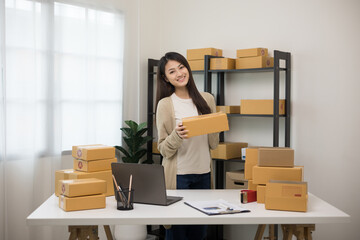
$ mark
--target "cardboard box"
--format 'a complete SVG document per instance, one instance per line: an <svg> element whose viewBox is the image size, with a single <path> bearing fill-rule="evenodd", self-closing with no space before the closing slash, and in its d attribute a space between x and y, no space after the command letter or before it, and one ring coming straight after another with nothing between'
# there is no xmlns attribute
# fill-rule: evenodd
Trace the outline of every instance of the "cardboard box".
<svg viewBox="0 0 360 240"><path fill-rule="evenodd" d="M252 114L257 115L255 114L264 115L273 115L274 111L274 104L273 100L248 100L242 99L240 104L241 110L240 109L241 114ZM279 103L279 115L284 115L285 113L285 100L280 98Z"/></svg>
<svg viewBox="0 0 360 240"><path fill-rule="evenodd" d="M218 147L216 149L212 150L211 151L211 157L217 159L225 159L240 158L241 156L241 149L248 146L248 143L234 142L222 142L224 143L219 143Z"/></svg>
<svg viewBox="0 0 360 240"><path fill-rule="evenodd" d="M222 112L228 114L240 114L240 106L238 105L236 106L216 106L216 111L218 112Z"/></svg>
<svg viewBox="0 0 360 240"><path fill-rule="evenodd" d="M267 57L265 56L259 56L257 57L251 57L241 58L237 58L235 62L235 68L238 69L248 69L259 68L263 68L267 67Z"/></svg>
<svg viewBox="0 0 360 240"><path fill-rule="evenodd" d="M293 181L302 181L303 179L303 167L284 168L282 167L264 167L254 166L253 169L253 183L256 184L266 184L271 180Z"/></svg>
<svg viewBox="0 0 360 240"><path fill-rule="evenodd" d="M236 54L237 58L251 57L262 56L267 56L268 54L268 49L266 48L253 48L249 49L238 49Z"/></svg>
<svg viewBox="0 0 360 240"><path fill-rule="evenodd" d="M78 171L90 172L103 171L107 170L111 170L111 163L113 162L117 162L117 159L115 158L109 158L111 159L107 159L88 161L84 160L76 159L73 160L73 168Z"/></svg>
<svg viewBox="0 0 360 240"><path fill-rule="evenodd" d="M62 195L69 197L76 197L80 196L93 195L102 194L107 192L107 184L105 180L98 179L94 178L89 178L85 179L78 179L64 180L60 180L59 189Z"/></svg>
<svg viewBox="0 0 360 240"><path fill-rule="evenodd" d="M95 178L105 180L107 184L107 190L105 194L106 196L110 196L114 195L114 189L113 185L112 172L111 170L106 170L108 171L91 172L87 172L75 171L73 173L69 173L69 178L67 179L76 179Z"/></svg>
<svg viewBox="0 0 360 240"><path fill-rule="evenodd" d="M59 181L61 180L65 180L69 179L69 174L74 172L74 170L72 169L64 169L66 170L61 170L55 171L55 195L58 196L59 196L61 192L60 191L60 185Z"/></svg>
<svg viewBox="0 0 360 240"><path fill-rule="evenodd" d="M268 68L269 67L274 67L274 58L272 57L267 57L266 60L266 66L264 66Z"/></svg>
<svg viewBox="0 0 360 240"><path fill-rule="evenodd" d="M221 49L211 48L203 48L199 49L188 49L187 52L187 60L204 60L204 56L206 55L217 56L222 56L222 51Z"/></svg>
<svg viewBox="0 0 360 240"><path fill-rule="evenodd" d="M159 150L157 149L158 143L156 142L152 142L152 152L155 153L160 154Z"/></svg>
<svg viewBox="0 0 360 240"><path fill-rule="evenodd" d="M290 148L280 147L275 147L271 148L259 148L258 151L258 164L256 165L263 167L294 167L294 150Z"/></svg>
<svg viewBox="0 0 360 240"><path fill-rule="evenodd" d="M104 194L100 194L98 195L84 196L80 197L76 197L70 198L63 195L59 195L59 207L63 209L65 211L70 211L85 210L92 209L105 208L106 206L106 198Z"/></svg>
<svg viewBox="0 0 360 240"><path fill-rule="evenodd" d="M257 185L257 203L265 203L265 197L266 185Z"/></svg>
<svg viewBox="0 0 360 240"><path fill-rule="evenodd" d="M199 116L183 118L182 121L183 126L189 131L187 135L188 135L189 139L190 137L202 135L212 133L220 132L229 130L228 120L226 114L221 112L217 112L219 113L215 113L200 115Z"/></svg>
<svg viewBox="0 0 360 240"><path fill-rule="evenodd" d="M248 184L247 180L244 179L244 172L243 170L240 170L236 171L226 172L226 189L246 189L248 188Z"/></svg>
<svg viewBox="0 0 360 240"><path fill-rule="evenodd" d="M189 66L190 64L191 71L203 71L204 69L204 60L188 60Z"/></svg>
<svg viewBox="0 0 360 240"><path fill-rule="evenodd" d="M266 185L265 202L265 209L276 210L295 211L306 212L307 210L307 203L308 199L307 188L307 182L298 182L276 181L271 181Z"/></svg>
<svg viewBox="0 0 360 240"><path fill-rule="evenodd" d="M248 182L248 189L251 190L257 191L257 187L258 185L253 183L253 182L252 178L251 180L247 180Z"/></svg>
<svg viewBox="0 0 360 240"><path fill-rule="evenodd" d="M258 161L258 148L254 147L250 147L252 148L246 148L245 151L245 163L244 165L245 179L249 180L253 178L252 173L252 168L257 165Z"/></svg>
<svg viewBox="0 0 360 240"><path fill-rule="evenodd" d="M210 70L220 70L235 69L235 59L229 58L211 58L210 61Z"/></svg>
<svg viewBox="0 0 360 240"><path fill-rule="evenodd" d="M115 156L115 148L110 146L107 146L99 144L100 145L87 145L73 146L72 149L72 156L75 158L89 161L94 160L105 159L114 158Z"/></svg>

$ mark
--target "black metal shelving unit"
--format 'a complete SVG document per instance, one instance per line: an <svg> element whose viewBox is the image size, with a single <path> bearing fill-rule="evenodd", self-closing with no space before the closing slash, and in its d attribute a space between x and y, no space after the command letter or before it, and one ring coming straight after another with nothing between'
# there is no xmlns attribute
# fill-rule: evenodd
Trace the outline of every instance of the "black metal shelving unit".
<svg viewBox="0 0 360 240"><path fill-rule="evenodd" d="M274 102L274 115L261 115L239 114L228 114L228 117L273 117L273 147L279 147L279 118L285 118L285 147L290 147L290 101L291 71L291 53L274 50L274 66L269 68L242 69L220 70L210 70L210 58L218 58L218 57L206 55L204 60L204 89L208 92L212 92L212 73L216 73L217 77L216 105L225 105L225 74L244 73L273 72L274 90L273 88L274 96L273 98ZM225 161L214 159L215 163L215 187L218 189L224 189L224 165ZM285 71L285 115L280 115L279 112L280 79L280 72ZM285 67L280 67L280 60L285 60ZM220 141L224 142L224 134L220 133ZM242 160L238 161L242 163Z"/></svg>
<svg viewBox="0 0 360 240"><path fill-rule="evenodd" d="M258 117L273 118L273 147L279 147L279 118L285 118L285 147L290 147L290 119L291 107L290 102L291 96L290 92L291 82L291 54L288 52L284 52L276 50L274 52L274 66L269 68L243 69L219 70L210 70L210 58L218 58L218 57L206 55L204 58L204 71L193 71L192 74L204 74L204 91L212 93L212 75L216 73L216 81L217 85L216 100L216 105L225 105L225 75L228 74L254 73L265 72L273 72L274 89L273 87L274 115L260 115L238 114L228 114L228 117L251 117L260 118ZM152 59L148 59L148 107L147 122L149 129L147 135L153 137L154 110L154 77L156 73L154 69L160 61ZM243 163L245 160L237 159L231 159L227 160L217 159L213 159L215 162L215 188L220 189L224 189L224 166L225 162L236 162ZM279 115L279 109L280 81L280 72L285 72L285 115ZM160 155L152 153L152 143L149 141L148 146L147 159L153 159L153 155ZM223 232L222 228L218 228L214 234L216 235L216 239L222 239ZM220 133L220 142L224 142L224 134ZM280 67L280 60L285 61L285 67ZM275 233L277 237L277 228Z"/></svg>

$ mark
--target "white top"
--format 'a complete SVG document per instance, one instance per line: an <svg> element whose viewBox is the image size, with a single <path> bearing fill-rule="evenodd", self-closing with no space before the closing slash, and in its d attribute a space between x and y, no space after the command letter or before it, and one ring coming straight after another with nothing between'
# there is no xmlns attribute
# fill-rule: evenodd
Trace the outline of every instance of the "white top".
<svg viewBox="0 0 360 240"><path fill-rule="evenodd" d="M196 136L183 140L182 146L178 149L177 158L177 174L201 174L210 172L210 163L211 159L207 135L202 135ZM176 127L183 117L189 117L198 116L198 112L196 107L192 100L193 99L183 99L179 97L174 93L171 96L171 98L173 103L176 123Z"/></svg>
<svg viewBox="0 0 360 240"><path fill-rule="evenodd" d="M239 194L240 190L225 189L227 190L168 190L166 194L176 196L183 196L185 199L168 206L161 206L145 204L134 204L134 209L129 211L121 211L116 209L116 201L114 196L106 197L106 208L100 209L66 212L58 207L59 201L57 196L53 195L31 214L27 218L27 225L58 225L62 226L73 225L116 225L127 224L142 225L147 224L151 225L192 224L220 224L224 225L243 224L303 224L334 223L349 223L351 219L349 215L317 197L309 193L308 200L308 212L298 212L266 210L264 204L258 204L254 202L246 204L240 204ZM216 200L223 199L234 204L239 204L243 207L248 209L252 212L246 213L230 214L209 216L191 207L184 204L184 201Z"/></svg>

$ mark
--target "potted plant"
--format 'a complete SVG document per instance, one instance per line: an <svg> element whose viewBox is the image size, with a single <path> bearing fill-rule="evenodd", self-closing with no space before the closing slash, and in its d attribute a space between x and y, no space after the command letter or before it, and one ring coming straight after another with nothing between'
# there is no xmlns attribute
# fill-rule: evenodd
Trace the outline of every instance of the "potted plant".
<svg viewBox="0 0 360 240"><path fill-rule="evenodd" d="M151 160L145 160L141 161L142 158L147 152L146 148L142 148L143 145L152 140L152 137L148 136L143 136L148 129L146 126L146 122L139 124L131 120L124 121L128 127L124 127L119 129L126 135L123 138L126 145L127 145L127 149L121 146L115 146L115 148L119 150L123 155L122 160L125 163L144 163L151 164L154 162Z"/></svg>
<svg viewBox="0 0 360 240"><path fill-rule="evenodd" d="M151 160L145 160L141 161L142 157L148 152L145 148L142 148L143 145L152 140L152 137L148 136L143 136L148 129L146 126L146 122L139 124L131 120L124 121L128 127L124 127L119 129L124 133L123 139L127 147L125 148L121 146L114 146L123 154L122 161L125 163L144 163L151 164L154 162ZM120 240L136 240L145 239L147 235L147 230L146 225L115 225L114 233L115 239Z"/></svg>

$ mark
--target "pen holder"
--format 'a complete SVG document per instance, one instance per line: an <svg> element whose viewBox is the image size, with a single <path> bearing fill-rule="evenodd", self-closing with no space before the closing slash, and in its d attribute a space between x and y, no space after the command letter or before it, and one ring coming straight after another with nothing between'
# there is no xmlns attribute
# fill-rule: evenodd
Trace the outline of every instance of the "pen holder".
<svg viewBox="0 0 360 240"><path fill-rule="evenodd" d="M120 210L132 210L133 208L133 203L134 189L128 190L130 189L126 188L121 190L116 191L117 209Z"/></svg>

